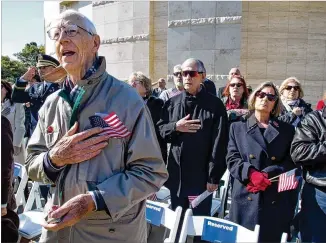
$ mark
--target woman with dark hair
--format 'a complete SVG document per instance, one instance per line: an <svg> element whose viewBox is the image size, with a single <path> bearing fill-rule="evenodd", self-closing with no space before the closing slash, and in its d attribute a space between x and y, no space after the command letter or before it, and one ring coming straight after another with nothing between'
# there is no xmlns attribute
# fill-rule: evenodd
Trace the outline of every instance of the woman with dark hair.
<svg viewBox="0 0 326 243"><path fill-rule="evenodd" d="M160 119L161 111L164 104L163 100L160 99L153 96L152 95L152 81L141 72L135 72L130 75L128 82L131 86L135 88L139 94L144 100L144 101L149 109L154 125L156 132L157 137L161 150L164 161L166 164L167 158L167 144L163 139L160 134L158 128L157 123Z"/></svg>
<svg viewBox="0 0 326 243"><path fill-rule="evenodd" d="M16 203L12 184L13 182L13 172L14 168L13 153L13 134L11 130L11 125L7 118L1 115L1 151L2 149L1 158L1 227L2 231L1 238L1 242L17 242L18 238L19 217L17 215L14 211L16 208Z"/></svg>
<svg viewBox="0 0 326 243"><path fill-rule="evenodd" d="M227 111L229 121L231 122L238 121L240 120L242 116L248 114L248 106L247 101L249 94L248 88L244 78L241 76L232 76L228 82L225 88L223 93L223 97L221 99L225 106Z"/></svg>
<svg viewBox="0 0 326 243"><path fill-rule="evenodd" d="M294 127L284 122L276 120L280 110L281 103L278 91L273 83L269 82L265 82L258 87L250 96L248 103L249 110L252 115L246 120L232 123L230 127L230 131L227 158L227 165L233 180L232 199L229 216L231 221L239 224L253 231L256 224L260 225L260 231L259 242L279 242L283 232L289 233L290 229L291 221L294 215L298 194L297 190L278 192L278 184L270 181L269 179L296 168L290 156L290 150L291 144L294 134Z"/></svg>
<svg viewBox="0 0 326 243"><path fill-rule="evenodd" d="M295 77L290 77L283 81L279 89L281 96L281 100L283 105L281 111L279 119L288 123L296 127L297 127L300 122L305 116L307 114L312 111L311 104L307 103L303 100L304 93L300 81Z"/></svg>
<svg viewBox="0 0 326 243"><path fill-rule="evenodd" d="M23 140L25 132L25 113L23 104L15 103L12 102L11 97L12 91L12 87L10 83L5 81L1 81L1 108L2 110L1 115L5 116L9 121L11 125L13 133L14 158L14 161L24 165L25 161L25 148L23 145Z"/></svg>

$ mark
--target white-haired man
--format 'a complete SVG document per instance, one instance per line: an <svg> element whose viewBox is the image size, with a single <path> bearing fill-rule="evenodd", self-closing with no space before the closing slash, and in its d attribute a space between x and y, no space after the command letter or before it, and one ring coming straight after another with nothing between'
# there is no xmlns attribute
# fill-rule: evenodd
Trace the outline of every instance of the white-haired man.
<svg viewBox="0 0 326 243"><path fill-rule="evenodd" d="M202 62L200 60L189 58L182 65L182 71L184 91L165 102L161 115L161 119L158 123L161 135L167 142L171 143L168 159L168 171L170 176L165 185L170 189L172 209L180 205L184 209L189 208L189 197L198 196L206 190L212 192L217 189L219 181L226 170L226 164L225 160L228 137L227 118L225 107L221 101L215 96L208 92L201 86L204 79ZM210 216L210 212L212 201L212 196L209 196L195 208L193 210L194 215Z"/></svg>
<svg viewBox="0 0 326 243"><path fill-rule="evenodd" d="M55 43L56 53L61 64L68 74L61 90L49 96L39 113L40 118L28 146L28 157L26 166L30 179L55 184L49 215L39 242L88 242L146 242L145 199L161 187L168 175L166 171L149 112L140 96L129 85L114 78L105 71L105 58L97 55L100 43L100 39L92 22L83 15L73 10L67 10L59 15L49 26L47 33Z"/></svg>

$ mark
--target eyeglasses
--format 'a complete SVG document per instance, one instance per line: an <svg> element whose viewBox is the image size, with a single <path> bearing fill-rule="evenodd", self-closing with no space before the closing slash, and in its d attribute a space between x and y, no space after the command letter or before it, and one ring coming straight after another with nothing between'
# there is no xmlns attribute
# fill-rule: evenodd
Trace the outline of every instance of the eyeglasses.
<svg viewBox="0 0 326 243"><path fill-rule="evenodd" d="M61 32L61 29L64 29L65 34L70 37L73 37L77 35L78 31L77 32L78 28L79 28L90 34L92 37L94 34L79 26L77 25L71 24L58 28L60 27L56 27L52 28L46 32L51 40L58 40L60 36Z"/></svg>
<svg viewBox="0 0 326 243"><path fill-rule="evenodd" d="M202 74L204 72L192 71L182 71L182 75L183 77L187 77L189 74L191 78L198 76L198 74Z"/></svg>
<svg viewBox="0 0 326 243"><path fill-rule="evenodd" d="M182 76L182 73L180 72L176 72L172 74L176 77L178 77L179 75Z"/></svg>
<svg viewBox="0 0 326 243"><path fill-rule="evenodd" d="M255 96L260 98L261 99L265 98L267 95L267 99L270 101L275 101L277 98L277 96L272 94L270 94L260 91L261 92L257 92Z"/></svg>
<svg viewBox="0 0 326 243"><path fill-rule="evenodd" d="M299 91L300 89L300 87L298 86L292 86L288 85L288 86L284 88L289 91L293 89L296 91Z"/></svg>
<svg viewBox="0 0 326 243"><path fill-rule="evenodd" d="M241 83L230 83L231 88L232 87L236 87L234 86L238 87L238 88L243 86L243 84Z"/></svg>

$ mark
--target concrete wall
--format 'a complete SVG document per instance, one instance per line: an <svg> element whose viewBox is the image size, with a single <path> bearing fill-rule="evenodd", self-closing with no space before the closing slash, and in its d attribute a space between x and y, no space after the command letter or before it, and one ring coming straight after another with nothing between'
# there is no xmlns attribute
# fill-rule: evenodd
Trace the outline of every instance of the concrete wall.
<svg viewBox="0 0 326 243"><path fill-rule="evenodd" d="M281 2L242 2L242 17L241 62L240 68L249 83L254 86L264 81L273 81L279 84L288 77L295 76L303 83L305 94L304 99L314 105L321 96L326 87L326 64L325 60L326 54L326 2L294 2L285 1Z"/></svg>
<svg viewBox="0 0 326 243"><path fill-rule="evenodd" d="M106 57L107 70L111 75L124 80L134 71L142 71L145 75L149 75L149 25L150 1L138 2L124 2L103 1L103 5L101 2L93 3L93 21L95 24L102 41L99 54Z"/></svg>
<svg viewBox="0 0 326 243"><path fill-rule="evenodd" d="M181 63L186 59L190 57L199 58L204 62L207 72L207 76L212 80L216 82L217 86L223 86L226 82L226 77L231 67L240 65L241 31L241 23L242 7L241 2L232 1L228 2L224 1L209 1L205 2L201 1L168 1L168 8L169 13L168 18L168 73L172 74L174 65ZM172 75L169 80L172 82Z"/></svg>

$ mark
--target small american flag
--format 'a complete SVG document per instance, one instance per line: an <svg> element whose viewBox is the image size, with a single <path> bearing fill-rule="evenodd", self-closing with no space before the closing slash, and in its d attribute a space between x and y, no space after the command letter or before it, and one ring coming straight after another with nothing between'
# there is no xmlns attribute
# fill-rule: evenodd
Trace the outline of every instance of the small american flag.
<svg viewBox="0 0 326 243"><path fill-rule="evenodd" d="M101 127L105 130L99 135L107 134L111 136L109 137L116 138L124 138L130 136L131 134L128 130L126 126L121 122L117 115L113 112L108 115L104 117L103 118L97 115L96 115L89 117L90 122L92 127Z"/></svg>
<svg viewBox="0 0 326 243"><path fill-rule="evenodd" d="M153 201L158 201L158 199L156 195L156 193L154 193L147 198L147 199Z"/></svg>
<svg viewBox="0 0 326 243"><path fill-rule="evenodd" d="M296 170L298 169L294 169L280 175L278 187L278 192L279 192L296 189L299 183L298 179L296 177Z"/></svg>

